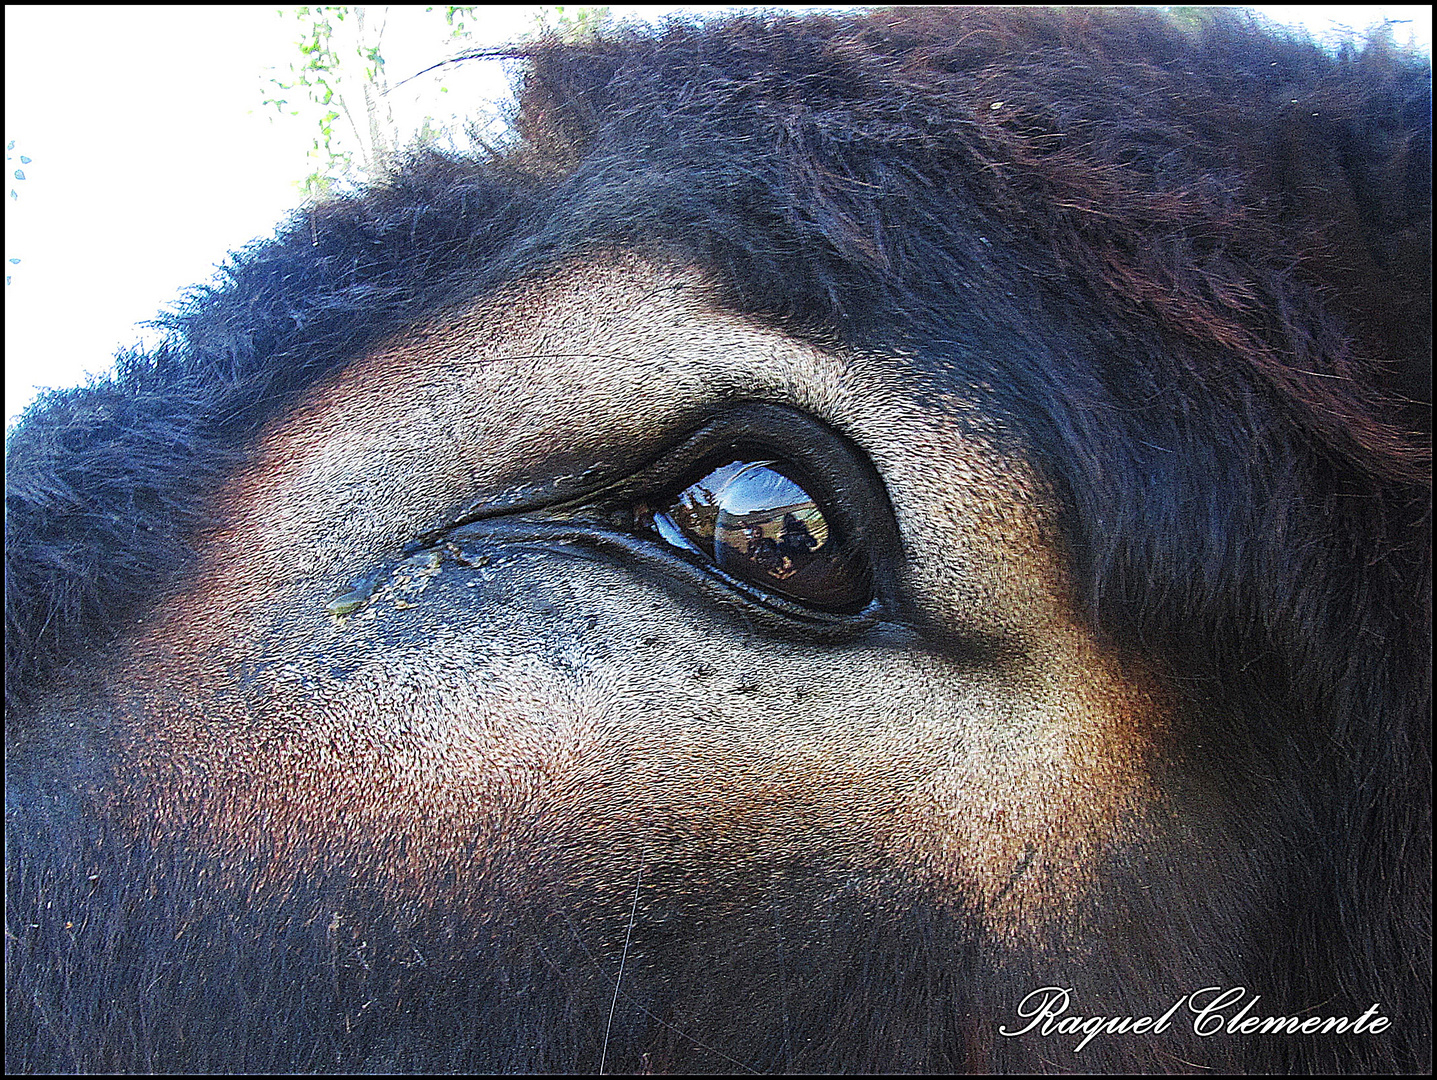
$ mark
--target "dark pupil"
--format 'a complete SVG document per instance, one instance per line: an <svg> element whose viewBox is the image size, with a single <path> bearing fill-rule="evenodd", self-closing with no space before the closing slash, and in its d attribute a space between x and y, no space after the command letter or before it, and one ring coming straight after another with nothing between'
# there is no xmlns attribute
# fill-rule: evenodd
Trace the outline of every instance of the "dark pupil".
<svg viewBox="0 0 1437 1080"><path fill-rule="evenodd" d="M655 529L673 545L699 552L729 574L784 595L830 610L858 610L869 600L869 586L865 560L844 550L843 537L836 536L814 498L771 461L736 461L716 469L687 488L653 518Z"/></svg>

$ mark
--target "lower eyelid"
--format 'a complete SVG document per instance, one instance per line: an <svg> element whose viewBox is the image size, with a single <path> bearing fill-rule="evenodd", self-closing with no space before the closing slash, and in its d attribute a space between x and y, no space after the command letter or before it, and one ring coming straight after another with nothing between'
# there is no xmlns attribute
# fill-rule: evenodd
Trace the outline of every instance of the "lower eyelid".
<svg viewBox="0 0 1437 1080"><path fill-rule="evenodd" d="M552 551L565 546L620 556L685 582L721 606L734 600L735 591L747 599L744 615L780 633L797 633L811 640L848 641L879 622L885 610L875 599L856 612L820 610L784 597L772 595L713 566L712 560L705 556L705 567L675 554L670 546L635 534L631 528L617 528L603 516L569 515L558 521L542 512L476 522L455 528L446 535L445 549L464 565L476 565L495 549L533 544Z"/></svg>

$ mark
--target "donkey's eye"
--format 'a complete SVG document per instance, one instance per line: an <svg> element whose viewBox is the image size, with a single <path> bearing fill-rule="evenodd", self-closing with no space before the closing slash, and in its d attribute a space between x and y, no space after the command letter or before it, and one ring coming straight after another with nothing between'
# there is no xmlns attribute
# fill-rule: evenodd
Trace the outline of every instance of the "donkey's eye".
<svg viewBox="0 0 1437 1080"><path fill-rule="evenodd" d="M730 576L770 592L825 611L845 613L860 611L872 597L873 585L868 556L863 547L846 536L812 480L804 480L794 466L778 460L742 458L711 468L670 498L635 505L635 518L671 545L706 560Z"/></svg>
<svg viewBox="0 0 1437 1080"><path fill-rule="evenodd" d="M819 421L795 409L768 403L741 403L729 407L626 476L561 502L546 488L522 488L501 506L490 500L439 529L418 537L406 554L440 545L464 565L479 566L493 545L543 545L551 549L583 548L632 562L686 587L685 596L698 595L777 631L825 641L848 640L880 621L901 621L905 610L897 572L903 555L893 510L880 477L862 451ZM336 604L350 605L348 592Z"/></svg>

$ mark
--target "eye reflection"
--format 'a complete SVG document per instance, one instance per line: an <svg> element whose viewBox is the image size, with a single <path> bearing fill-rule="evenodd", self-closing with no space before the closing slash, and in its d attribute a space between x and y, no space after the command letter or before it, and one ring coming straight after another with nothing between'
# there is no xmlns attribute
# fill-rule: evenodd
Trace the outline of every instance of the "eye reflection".
<svg viewBox="0 0 1437 1080"><path fill-rule="evenodd" d="M671 545L705 557L730 575L821 608L833 610L858 610L868 601L870 589L866 560L858 553L846 551L814 497L771 460L729 462L685 489L663 509L640 508L640 518Z"/></svg>

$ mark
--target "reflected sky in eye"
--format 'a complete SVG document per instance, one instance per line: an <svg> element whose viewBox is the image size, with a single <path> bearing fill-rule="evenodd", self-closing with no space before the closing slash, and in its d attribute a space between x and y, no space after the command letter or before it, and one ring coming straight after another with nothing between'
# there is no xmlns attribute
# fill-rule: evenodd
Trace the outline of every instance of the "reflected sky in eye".
<svg viewBox="0 0 1437 1080"><path fill-rule="evenodd" d="M703 551L690 541L679 527L666 512L658 511L653 514L653 525L663 539L674 546L688 550L701 555L712 557L712 553Z"/></svg>
<svg viewBox="0 0 1437 1080"><path fill-rule="evenodd" d="M704 479L686 489L679 497L679 501L691 506L708 506L717 507L722 504L722 498L732 480L745 471L760 465L772 465L771 461L766 460L758 462L734 461L713 470L706 475Z"/></svg>
<svg viewBox="0 0 1437 1080"><path fill-rule="evenodd" d="M808 494L795 483L772 468L772 461L743 464L722 488L718 498L719 507L731 514L740 515L784 505L810 501Z"/></svg>

